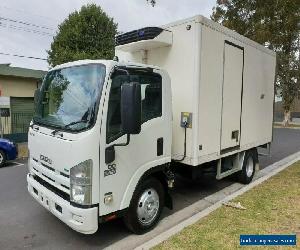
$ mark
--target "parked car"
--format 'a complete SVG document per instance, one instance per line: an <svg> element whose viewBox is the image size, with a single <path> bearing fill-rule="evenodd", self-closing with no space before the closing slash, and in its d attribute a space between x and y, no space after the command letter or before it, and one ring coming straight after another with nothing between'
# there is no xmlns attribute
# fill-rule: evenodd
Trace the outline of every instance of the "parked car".
<svg viewBox="0 0 300 250"><path fill-rule="evenodd" d="M0 167L1 167L9 160L15 160L17 156L17 148L15 143L7 139L0 138Z"/></svg>

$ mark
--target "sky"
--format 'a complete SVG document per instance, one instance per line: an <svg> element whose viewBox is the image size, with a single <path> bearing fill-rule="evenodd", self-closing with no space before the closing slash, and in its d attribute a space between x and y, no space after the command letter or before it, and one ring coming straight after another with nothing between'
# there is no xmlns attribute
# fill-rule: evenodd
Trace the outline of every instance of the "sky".
<svg viewBox="0 0 300 250"><path fill-rule="evenodd" d="M12 66L48 70L48 65L46 61L2 55L1 53L29 56L39 58L47 58L47 50L49 50L54 35L56 34L58 25L72 12L80 9L81 6L90 3L95 3L101 6L104 11L118 23L118 30L124 32L147 26L158 26L199 14L209 17L217 0L157 0L157 4L154 8L144 0L96 0L92 1L86 0L53 0L49 1L33 0L1 0L0 5L0 64L9 62Z"/></svg>

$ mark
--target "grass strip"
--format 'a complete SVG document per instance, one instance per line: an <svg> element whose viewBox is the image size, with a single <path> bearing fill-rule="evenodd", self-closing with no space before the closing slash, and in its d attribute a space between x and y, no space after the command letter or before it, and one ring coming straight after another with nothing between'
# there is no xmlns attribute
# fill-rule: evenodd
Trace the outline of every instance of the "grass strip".
<svg viewBox="0 0 300 250"><path fill-rule="evenodd" d="M199 221L195 224L188 227L166 241L153 248L154 250L165 249L231 249L252 249L257 247L252 247L240 246L239 241L240 234L297 234L297 247L278 246L274 247L269 247L263 246L263 249L300 249L300 166L300 162L297 162L278 174L233 200L233 202L240 202L242 206L246 207L246 210L241 210L230 207L223 206Z"/></svg>

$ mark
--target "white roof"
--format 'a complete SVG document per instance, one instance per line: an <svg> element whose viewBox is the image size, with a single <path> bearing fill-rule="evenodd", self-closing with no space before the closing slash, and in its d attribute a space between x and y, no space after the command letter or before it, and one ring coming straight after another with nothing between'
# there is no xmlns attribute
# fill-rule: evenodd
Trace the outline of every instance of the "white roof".
<svg viewBox="0 0 300 250"><path fill-rule="evenodd" d="M68 68L68 67L84 65L91 64L102 64L106 66L108 70L114 66L119 66L134 67L149 68L160 69L159 67L151 65L138 63L131 62L127 62L121 61L120 62L112 60L95 60L87 59L85 60L81 60L70 62L55 66L55 67L50 70L51 71L64 68Z"/></svg>
<svg viewBox="0 0 300 250"><path fill-rule="evenodd" d="M87 59L83 60L79 60L71 62L63 63L65 64L58 65L54 67L49 71L51 71L64 68L75 66L91 64L104 64L106 66L110 66L114 63L116 63L115 61L111 60L96 60Z"/></svg>
<svg viewBox="0 0 300 250"><path fill-rule="evenodd" d="M225 34L243 43L258 49L262 51L271 55L276 56L276 53L273 51L254 41L246 37L241 35L238 33L234 31L229 29L222 25L213 21L212 20L201 15L197 15L190 18L185 19L177 21L161 26L161 27L165 29L194 21L197 23L200 23L212 29Z"/></svg>

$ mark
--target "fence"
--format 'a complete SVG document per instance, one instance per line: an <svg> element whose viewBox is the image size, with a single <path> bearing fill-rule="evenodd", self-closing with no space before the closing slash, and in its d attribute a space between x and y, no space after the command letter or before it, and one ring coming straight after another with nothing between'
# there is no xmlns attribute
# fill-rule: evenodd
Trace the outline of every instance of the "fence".
<svg viewBox="0 0 300 250"><path fill-rule="evenodd" d="M2 131L3 137L11 140L15 142L27 142L28 139L27 136L29 125L33 115L32 113L11 113L11 117L2 117L1 119Z"/></svg>

